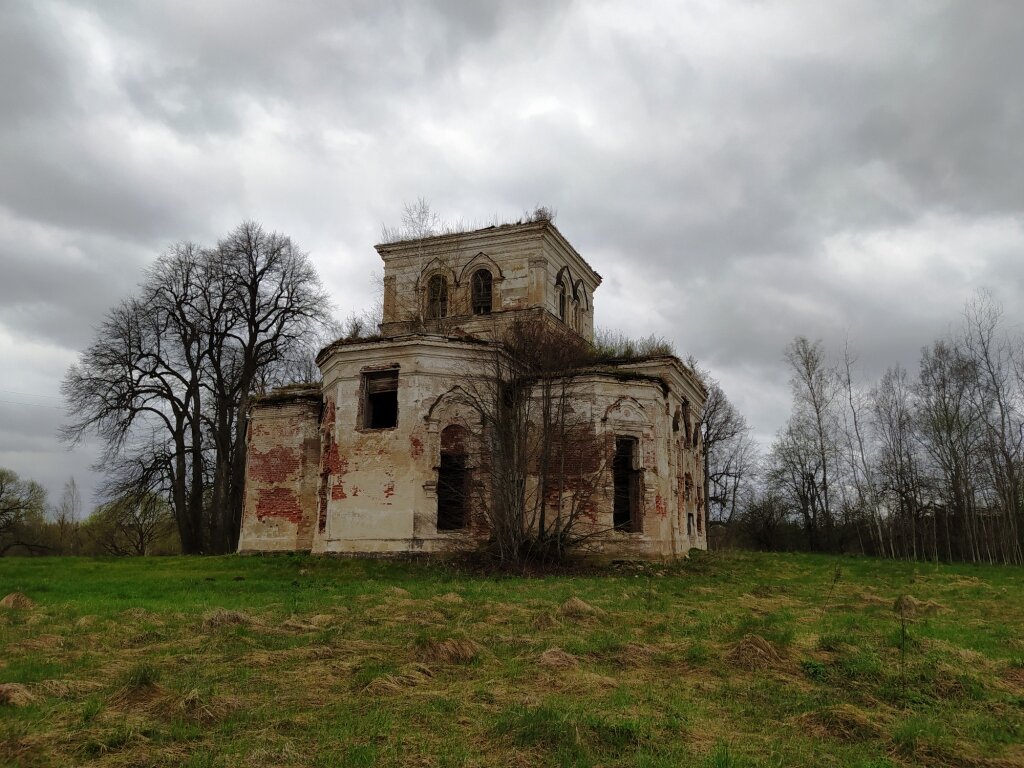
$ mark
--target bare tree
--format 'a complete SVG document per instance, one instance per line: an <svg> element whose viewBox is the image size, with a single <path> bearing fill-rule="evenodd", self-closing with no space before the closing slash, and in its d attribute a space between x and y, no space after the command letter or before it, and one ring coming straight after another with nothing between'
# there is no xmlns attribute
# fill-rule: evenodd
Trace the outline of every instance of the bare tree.
<svg viewBox="0 0 1024 768"><path fill-rule="evenodd" d="M1002 309L988 292L981 292L967 303L965 310L963 344L965 354L972 362L977 374L973 391L973 408L984 416L983 454L985 459L983 470L991 497L987 512L979 521L987 559L1015 563L1024 562L1021 534L1021 522L1024 509L1022 495L1022 460L1024 456L1024 392L1015 387L1015 368L1019 363L1014 357L1014 346L1001 329Z"/></svg>
<svg viewBox="0 0 1024 768"><path fill-rule="evenodd" d="M709 519L715 519L727 523L731 522L737 510L737 505L745 484L750 480L756 462L757 448L750 436L751 430L744 417L729 399L718 381L691 356L687 362L704 384L708 393L703 409L694 414L700 427L701 437L699 447L702 453L704 497L708 506Z"/></svg>
<svg viewBox="0 0 1024 768"><path fill-rule="evenodd" d="M98 508L89 519L87 528L98 550L108 554L120 556L142 556L151 554L155 544L168 538L174 530L175 520L165 500L156 494L145 494L140 497L132 496L119 499Z"/></svg>
<svg viewBox="0 0 1024 768"><path fill-rule="evenodd" d="M47 549L42 543L40 534L44 519L46 503L46 492L39 484L32 481L20 479L16 473L6 468L0 468L0 556L19 548L35 553Z"/></svg>
<svg viewBox="0 0 1024 768"><path fill-rule="evenodd" d="M597 525L593 500L602 474L607 470L613 448L605 436L599 435L591 413L576 407L590 352L581 337L541 318L511 324L493 348L487 375L457 385L462 397L480 419L484 441L486 477L476 486L472 504L481 512L497 560L509 566L532 560L560 559L603 531Z"/></svg>
<svg viewBox="0 0 1024 768"><path fill-rule="evenodd" d="M822 544L821 535L831 546L834 526L830 472L835 466L837 451L837 424L834 404L839 390L834 372L827 364L822 343L818 341L812 343L806 337L798 336L787 348L784 356L791 369L791 383L794 399L794 413L785 443L794 448L797 440L804 441L810 439L814 456L815 472L804 479L813 477L817 487L813 490L815 525L811 533L815 546ZM803 453L805 446L801 445L799 452ZM816 517L820 511L820 522Z"/></svg>
<svg viewBox="0 0 1024 768"><path fill-rule="evenodd" d="M916 418L917 405L907 371L900 366L887 370L871 394L874 434L877 447L874 468L876 490L877 518L881 521L884 508L885 515L882 535L885 541L881 553L894 557L913 559L926 556L938 560L935 508L929 506L925 485L925 470ZM932 524L930 534L925 528L929 519Z"/></svg>
<svg viewBox="0 0 1024 768"><path fill-rule="evenodd" d="M257 224L245 221L211 250L187 242L173 246L149 270L139 298L125 301L109 313L92 344L68 371L63 388L73 418L64 428L64 437L73 443L88 433L98 433L107 448L100 465L107 473L109 490L138 499L148 492L165 492L171 503L184 553L233 552L239 532L245 452L245 416L251 395L269 381L280 380L293 361L309 355L309 343L328 322L328 299L307 256L284 235L266 232Z"/></svg>
<svg viewBox="0 0 1024 768"><path fill-rule="evenodd" d="M60 554L79 554L80 544L81 498L75 479L72 477L65 483L60 501L53 510L53 523L56 529L57 537L57 549Z"/></svg>

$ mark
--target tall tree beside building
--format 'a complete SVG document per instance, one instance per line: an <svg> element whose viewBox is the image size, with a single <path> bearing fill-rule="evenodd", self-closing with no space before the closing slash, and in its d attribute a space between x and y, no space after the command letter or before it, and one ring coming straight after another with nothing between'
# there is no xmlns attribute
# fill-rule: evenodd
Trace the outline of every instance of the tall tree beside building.
<svg viewBox="0 0 1024 768"><path fill-rule="evenodd" d="M106 495L121 499L162 493L171 503L184 553L230 552L236 547L240 522L245 450L245 414L251 396L266 386L286 382L296 360L308 355L308 346L322 337L320 331L329 326L329 300L308 257L285 235L268 232L255 222L244 222L211 249L180 242L160 256L145 278L138 297L127 299L109 312L94 340L68 372L62 388L72 417L64 429L65 438L74 442L90 432L99 435L106 449L99 467L106 474Z"/></svg>

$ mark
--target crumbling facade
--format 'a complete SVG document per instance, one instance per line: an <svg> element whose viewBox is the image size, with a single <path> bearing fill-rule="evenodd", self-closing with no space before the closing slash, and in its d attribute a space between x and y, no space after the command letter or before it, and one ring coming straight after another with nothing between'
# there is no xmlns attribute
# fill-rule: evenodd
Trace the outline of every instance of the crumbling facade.
<svg viewBox="0 0 1024 768"><path fill-rule="evenodd" d="M240 552L306 550L316 553L444 553L477 546L491 535L490 513L502 456L483 393L499 391L496 371L514 367L505 343L510 330L528 323L584 345L593 341L593 295L602 280L548 220L376 246L384 262L384 313L378 338L334 342L316 358L323 376L320 387L288 387L259 399L251 409ZM673 355L640 360L595 362L558 374L559 392L572 398L562 412L572 414L571 434L579 434L579 450L545 451L545 460L531 460L527 485L546 515L573 515L591 550L615 557L673 557L706 545L699 424L692 417L702 406L707 393L689 368ZM537 423L529 425L530 436L544 433Z"/></svg>

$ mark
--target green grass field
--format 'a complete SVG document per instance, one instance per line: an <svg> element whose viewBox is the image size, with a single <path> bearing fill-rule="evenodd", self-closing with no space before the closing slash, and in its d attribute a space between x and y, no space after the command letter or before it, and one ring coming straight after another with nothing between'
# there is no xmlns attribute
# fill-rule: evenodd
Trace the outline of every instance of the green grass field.
<svg viewBox="0 0 1024 768"><path fill-rule="evenodd" d="M0 559L0 595L23 592L35 605L0 612L0 764L146 766L678 766L1023 766L1024 751L1024 570L994 567L942 566L819 556L738 554L702 555L680 565L618 569L602 575L518 579L467 575L440 565L314 558L304 556L128 559ZM903 594L904 619L892 608Z"/></svg>

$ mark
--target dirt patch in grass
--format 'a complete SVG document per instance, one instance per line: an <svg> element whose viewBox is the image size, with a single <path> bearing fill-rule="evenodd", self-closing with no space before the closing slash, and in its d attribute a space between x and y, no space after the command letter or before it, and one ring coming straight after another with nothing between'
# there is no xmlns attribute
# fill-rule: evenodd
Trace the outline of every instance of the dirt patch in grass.
<svg viewBox="0 0 1024 768"><path fill-rule="evenodd" d="M753 670L763 670L784 667L783 657L773 643L756 634L747 634L738 641L730 646L725 658L734 666L742 669Z"/></svg>
<svg viewBox="0 0 1024 768"><path fill-rule="evenodd" d="M574 668L579 666L579 661L577 657L567 652L556 646L548 649L541 654L538 659L538 663L542 666L554 669L565 669Z"/></svg>
<svg viewBox="0 0 1024 768"><path fill-rule="evenodd" d="M28 706L36 701L36 697L25 685L15 683L0 684L0 705L8 705L18 707Z"/></svg>
<svg viewBox="0 0 1024 768"><path fill-rule="evenodd" d="M35 602L21 592L13 592L0 599L0 607L23 610L31 608L35 606Z"/></svg>
<svg viewBox="0 0 1024 768"><path fill-rule="evenodd" d="M416 654L419 661L426 663L449 664L468 664L475 660L483 650L482 646L473 640L469 639L452 638L443 640L431 640L424 643L417 649Z"/></svg>

